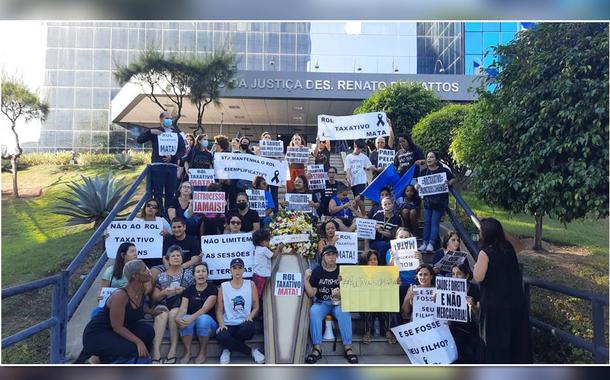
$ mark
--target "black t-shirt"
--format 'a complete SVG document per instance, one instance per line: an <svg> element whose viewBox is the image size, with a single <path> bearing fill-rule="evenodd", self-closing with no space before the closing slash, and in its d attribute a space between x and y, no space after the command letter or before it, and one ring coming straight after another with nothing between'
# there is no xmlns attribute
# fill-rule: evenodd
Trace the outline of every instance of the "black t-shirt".
<svg viewBox="0 0 610 380"><path fill-rule="evenodd" d="M193 256L197 256L201 253L201 249L200 242L195 236L187 235L182 241L178 240L175 236L170 236L165 238L163 244L163 254L165 254L168 248L172 245L177 245L181 247L183 251L183 263L189 261Z"/></svg>
<svg viewBox="0 0 610 380"><path fill-rule="evenodd" d="M260 218L257 212L251 209L248 210L246 214L242 216L237 209L232 209L234 210L230 210L227 216L229 220L231 216L238 215L242 220L241 232L253 232L253 223L260 223Z"/></svg>
<svg viewBox="0 0 610 380"><path fill-rule="evenodd" d="M417 146L413 149L406 150L400 149L396 152L396 156L395 160L400 175L402 176L416 161L421 160L425 158L422 151Z"/></svg>
<svg viewBox="0 0 610 380"><path fill-rule="evenodd" d="M208 284L204 290L200 292L196 290L196 285L194 284L185 289L181 296L188 299L188 305L187 314L191 315L201 309L206 301L210 296L217 296L218 292L217 287L213 284ZM206 314L210 315L213 318L215 318L215 307L212 307Z"/></svg>
<svg viewBox="0 0 610 380"><path fill-rule="evenodd" d="M333 196L337 194L337 189L341 181L337 181L333 184L326 180L325 183L326 187L322 195L321 202L321 210L323 215L330 215L328 210L328 206L330 201Z"/></svg>
<svg viewBox="0 0 610 380"><path fill-rule="evenodd" d="M381 226L382 230L386 231L390 231L392 237L386 237L376 232L375 240L383 240L388 241L392 240L395 235L397 228L401 226L402 221L399 215L395 214L391 217L389 219L385 217L383 210L379 210L373 217L372 219L378 221L377 225Z"/></svg>
<svg viewBox="0 0 610 380"><path fill-rule="evenodd" d="M213 156L211 152L207 151L201 151L197 148L193 148L190 153L187 159L190 168L203 169L208 169L212 168L213 162Z"/></svg>
<svg viewBox="0 0 610 380"><path fill-rule="evenodd" d="M331 272L326 271L320 265L313 270L309 281L311 286L317 289L315 296L317 300L322 301L331 300L332 290L339 287L338 277L339 275L339 266L337 265L336 269Z"/></svg>
<svg viewBox="0 0 610 380"><path fill-rule="evenodd" d="M176 216L183 217L184 217L184 210L185 212L188 208L188 204L186 208L183 208L178 198L176 196L172 201L168 208L174 208L176 212Z"/></svg>
<svg viewBox="0 0 610 380"><path fill-rule="evenodd" d="M323 150L319 150L317 156L314 157L314 163L317 164L322 164L324 167L324 171L327 173L330 167L330 160L331 154L329 150L325 149Z"/></svg>

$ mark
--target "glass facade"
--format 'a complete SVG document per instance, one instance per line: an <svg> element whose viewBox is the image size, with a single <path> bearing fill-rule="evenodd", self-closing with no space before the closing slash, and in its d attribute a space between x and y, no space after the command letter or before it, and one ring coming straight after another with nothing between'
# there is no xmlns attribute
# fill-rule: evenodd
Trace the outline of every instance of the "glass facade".
<svg viewBox="0 0 610 380"><path fill-rule="evenodd" d="M479 68L487 68L497 57L493 52L493 47L499 45L508 44L514 39L521 28L519 23L515 22L466 22L464 25L464 44L465 58L464 73L468 75L477 75Z"/></svg>
<svg viewBox="0 0 610 380"><path fill-rule="evenodd" d="M456 74L473 73L466 60L480 58L486 46L495 42L493 33L500 42L516 34L516 23L511 23L513 29L503 23L493 26L480 26L478 31L459 23L371 22L109 22L46 22L45 73L43 91L50 103L51 110L47 121L43 124L39 142L25 144L26 150L70 150L116 152L131 148L143 148L135 143L135 135L125 128L111 123L109 105L121 88L112 74L117 65L124 65L134 61L146 48L154 48L165 52L203 55L219 48L226 48L237 55L237 70L244 71L324 72L353 73L355 77L360 73L433 74L441 73Z"/></svg>

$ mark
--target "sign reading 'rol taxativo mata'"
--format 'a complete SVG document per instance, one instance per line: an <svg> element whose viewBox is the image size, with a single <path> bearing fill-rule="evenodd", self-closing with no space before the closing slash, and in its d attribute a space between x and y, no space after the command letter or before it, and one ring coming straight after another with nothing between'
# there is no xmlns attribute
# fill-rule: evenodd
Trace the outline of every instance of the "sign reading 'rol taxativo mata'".
<svg viewBox="0 0 610 380"><path fill-rule="evenodd" d="M340 116L318 115L318 137L322 140L352 140L360 138L366 139L389 135L389 127L385 112L373 112L371 113L360 114L349 116Z"/></svg>

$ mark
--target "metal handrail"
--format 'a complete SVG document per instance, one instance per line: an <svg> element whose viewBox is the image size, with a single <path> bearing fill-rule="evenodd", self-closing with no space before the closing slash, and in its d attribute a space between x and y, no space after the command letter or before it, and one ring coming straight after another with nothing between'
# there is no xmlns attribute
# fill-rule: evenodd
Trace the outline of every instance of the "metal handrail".
<svg viewBox="0 0 610 380"><path fill-rule="evenodd" d="M2 339L1 345L3 349L11 346L35 334L47 329L51 329L50 363L59 364L64 362L65 358L67 323L70 318L103 268L107 260L107 256L104 251L75 294L68 300L69 283L70 278L83 263L88 254L102 236L106 229L135 193L139 185L146 179L146 193L127 218L131 220L149 196L151 187L150 176L150 165L148 165L137 178L129 189L120 199L108 215L72 261L67 269L58 274L8 288L2 290L1 295L4 299L49 286L53 286L51 318L24 329L9 337Z"/></svg>

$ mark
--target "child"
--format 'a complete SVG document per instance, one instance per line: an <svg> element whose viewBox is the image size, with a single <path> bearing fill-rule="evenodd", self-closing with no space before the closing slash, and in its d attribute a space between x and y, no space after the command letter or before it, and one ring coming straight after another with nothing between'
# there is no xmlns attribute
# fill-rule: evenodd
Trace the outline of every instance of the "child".
<svg viewBox="0 0 610 380"><path fill-rule="evenodd" d="M271 236L270 232L265 229L260 229L252 233L252 240L255 247L254 256L254 267L253 269L254 273L252 279L256 286L259 297L262 298L264 287L267 279L271 274L271 259L279 254L282 250L284 246L283 244L279 244L273 253L268 247L270 242Z"/></svg>
<svg viewBox="0 0 610 380"><path fill-rule="evenodd" d="M466 300L468 307L468 322L462 322L450 321L450 328L458 349L458 363L482 363L482 344L479 336L477 323L480 306L479 300L480 296L479 289L477 285L470 282L472 278L472 272L466 259L462 264L453 266L452 271L453 278L462 278L467 280L467 295Z"/></svg>
<svg viewBox="0 0 610 380"><path fill-rule="evenodd" d="M345 157L344 165L344 169L347 181L352 190L353 194L357 199L357 207L362 215L366 214L364 203L364 200L357 197L363 192L367 186L367 179L366 170L370 171L374 168L368 157L362 152L366 147L366 143L362 138L354 141L354 151Z"/></svg>
<svg viewBox="0 0 610 380"><path fill-rule="evenodd" d="M401 203L400 214L403 221L403 225L409 229L415 235L417 228L417 223L419 216L421 200L414 186L415 185L408 185L404 191L404 196L398 200Z"/></svg>

